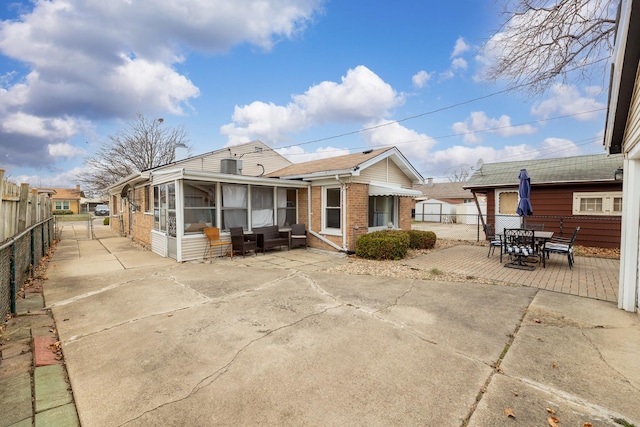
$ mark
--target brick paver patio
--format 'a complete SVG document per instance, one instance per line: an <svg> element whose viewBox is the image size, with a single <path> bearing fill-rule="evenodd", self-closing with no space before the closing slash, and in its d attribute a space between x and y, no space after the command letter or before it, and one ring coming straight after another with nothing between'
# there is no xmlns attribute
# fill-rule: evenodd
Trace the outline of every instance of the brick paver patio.
<svg viewBox="0 0 640 427"><path fill-rule="evenodd" d="M575 257L575 265L570 270L566 257L553 254L547 261L546 268L538 264L533 271L505 268L504 264L508 262L508 257L504 256L501 264L499 254L487 257L488 248L482 246L460 245L414 258L404 263L412 267L424 269L436 268L442 271L480 278L532 287L613 302L617 302L619 269L620 260L591 257Z"/></svg>

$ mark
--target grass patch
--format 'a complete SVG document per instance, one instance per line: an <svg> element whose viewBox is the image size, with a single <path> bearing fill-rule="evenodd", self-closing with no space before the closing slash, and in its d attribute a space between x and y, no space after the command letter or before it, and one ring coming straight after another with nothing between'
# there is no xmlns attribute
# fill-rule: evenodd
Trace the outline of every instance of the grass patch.
<svg viewBox="0 0 640 427"><path fill-rule="evenodd" d="M443 271L435 267L434 267L430 269L429 272L431 275L436 276L443 275L444 273Z"/></svg>
<svg viewBox="0 0 640 427"><path fill-rule="evenodd" d="M87 213L82 213L84 214L62 215L55 215L56 221L61 222L82 221L86 221L91 218L92 218L92 215Z"/></svg>

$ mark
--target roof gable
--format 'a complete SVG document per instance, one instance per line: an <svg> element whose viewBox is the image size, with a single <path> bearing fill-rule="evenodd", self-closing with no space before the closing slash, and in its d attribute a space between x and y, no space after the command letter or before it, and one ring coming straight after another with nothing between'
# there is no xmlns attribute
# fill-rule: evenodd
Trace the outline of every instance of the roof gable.
<svg viewBox="0 0 640 427"><path fill-rule="evenodd" d="M366 150L366 151L294 164L268 174L267 176L294 179L310 179L317 177L339 174L346 174L359 175L359 172L377 163L386 158L390 158L414 183L422 183L422 177L395 147L388 147L375 150Z"/></svg>
<svg viewBox="0 0 640 427"><path fill-rule="evenodd" d="M520 169L526 169L531 179L531 184L552 184L572 182L614 181L614 171L622 166L623 159L622 155L597 154L592 155L510 162L494 163L485 163L480 170L476 170L469 180L464 184L464 188L469 189L484 187L516 186L520 183L518 177Z"/></svg>

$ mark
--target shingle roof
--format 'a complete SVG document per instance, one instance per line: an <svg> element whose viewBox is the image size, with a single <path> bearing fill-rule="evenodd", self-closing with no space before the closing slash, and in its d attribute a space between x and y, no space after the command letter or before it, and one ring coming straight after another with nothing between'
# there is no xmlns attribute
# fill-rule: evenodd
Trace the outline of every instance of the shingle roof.
<svg viewBox="0 0 640 427"><path fill-rule="evenodd" d="M435 199L469 199L473 198L471 191L463 188L464 182L448 182L444 183L433 183L431 187L427 184L415 186L414 189L421 191L424 196Z"/></svg>
<svg viewBox="0 0 640 427"><path fill-rule="evenodd" d="M62 200L79 200L83 196L83 192L75 188L54 188L55 192L51 199Z"/></svg>
<svg viewBox="0 0 640 427"><path fill-rule="evenodd" d="M481 169L476 171L463 186L468 189L487 187L493 187L510 186L519 184L518 176L521 169L526 169L531 179L531 185L570 182L614 181L614 170L623 166L623 158L621 154L597 154L592 155L558 158L484 164Z"/></svg>
<svg viewBox="0 0 640 427"><path fill-rule="evenodd" d="M266 175L268 177L287 177L312 174L318 172L342 171L352 169L369 160L394 148L390 147L380 149L355 153L346 155L322 159L301 163L296 163Z"/></svg>

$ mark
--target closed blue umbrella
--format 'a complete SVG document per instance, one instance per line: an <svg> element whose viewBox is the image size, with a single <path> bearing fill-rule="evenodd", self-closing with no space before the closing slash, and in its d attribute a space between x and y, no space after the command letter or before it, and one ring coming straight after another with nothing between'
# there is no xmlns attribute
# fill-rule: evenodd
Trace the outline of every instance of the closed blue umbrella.
<svg viewBox="0 0 640 427"><path fill-rule="evenodd" d="M521 169L519 176L520 183L519 186L519 198L520 198L516 212L520 216L531 216L533 213L532 206L530 200L530 193L531 187L530 182L530 178L526 170L527 169Z"/></svg>

